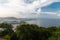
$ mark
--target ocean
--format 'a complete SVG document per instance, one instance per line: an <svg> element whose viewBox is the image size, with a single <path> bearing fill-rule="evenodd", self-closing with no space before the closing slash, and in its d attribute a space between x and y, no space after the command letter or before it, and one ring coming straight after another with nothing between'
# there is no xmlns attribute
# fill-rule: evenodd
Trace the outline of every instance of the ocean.
<svg viewBox="0 0 60 40"><path fill-rule="evenodd" d="M44 27L55 26L60 26L60 19L35 19L37 20L33 20L25 21L30 24L34 24Z"/></svg>

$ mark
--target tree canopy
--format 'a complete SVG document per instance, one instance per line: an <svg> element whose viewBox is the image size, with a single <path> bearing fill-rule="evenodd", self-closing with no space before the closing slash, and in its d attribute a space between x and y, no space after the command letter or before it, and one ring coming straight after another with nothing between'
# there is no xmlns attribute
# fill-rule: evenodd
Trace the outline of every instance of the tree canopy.
<svg viewBox="0 0 60 40"><path fill-rule="evenodd" d="M17 27L16 32L19 39L20 40L47 40L49 36L50 37L51 36L50 32L49 32L46 30L41 30L39 26L32 24L22 24L18 26Z"/></svg>

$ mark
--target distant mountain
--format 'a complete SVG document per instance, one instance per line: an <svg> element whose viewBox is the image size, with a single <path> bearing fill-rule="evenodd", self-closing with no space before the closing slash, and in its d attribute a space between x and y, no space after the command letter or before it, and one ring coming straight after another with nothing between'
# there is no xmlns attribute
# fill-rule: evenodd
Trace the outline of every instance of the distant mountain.
<svg viewBox="0 0 60 40"><path fill-rule="evenodd" d="M13 25L20 24L22 20L23 21L24 21L30 24L37 24L37 25L45 27L50 26L60 26L60 19L56 19L48 18L21 18L9 17L4 17L6 18L1 18L0 23L7 22L7 23L11 23Z"/></svg>
<svg viewBox="0 0 60 40"><path fill-rule="evenodd" d="M6 17L3 19L16 19L18 18L12 17Z"/></svg>
<svg viewBox="0 0 60 40"><path fill-rule="evenodd" d="M4 21L2 20L6 21L4 20L11 20L15 21L13 20L18 21L16 20L25 21L32 20L43 19L54 19L52 18L21 18L9 17L3 17L5 18L1 17L0 16L0 20Z"/></svg>
<svg viewBox="0 0 60 40"><path fill-rule="evenodd" d="M9 20L18 20L18 18L12 17L0 17L0 20L4 21Z"/></svg>

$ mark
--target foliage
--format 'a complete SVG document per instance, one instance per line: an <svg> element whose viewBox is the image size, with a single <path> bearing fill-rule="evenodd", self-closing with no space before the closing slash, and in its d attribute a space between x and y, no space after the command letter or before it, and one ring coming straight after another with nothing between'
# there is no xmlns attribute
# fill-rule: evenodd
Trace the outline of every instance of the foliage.
<svg viewBox="0 0 60 40"><path fill-rule="evenodd" d="M13 33L12 27L14 27L10 24L6 23L1 23L0 25L0 29L1 27L3 29L2 33L5 33L11 35L12 31Z"/></svg>
<svg viewBox="0 0 60 40"><path fill-rule="evenodd" d="M10 36L9 35L6 35L2 37L6 39L9 40L10 38Z"/></svg>
<svg viewBox="0 0 60 40"><path fill-rule="evenodd" d="M16 28L16 31L14 33L13 26L11 24L7 23L0 23L0 28L4 29L2 30L0 30L0 37L2 37L8 40L60 40L60 26L53 26L45 28L46 27L41 27L37 25L33 24L29 24L25 22L21 22Z"/></svg>
<svg viewBox="0 0 60 40"><path fill-rule="evenodd" d="M9 39L10 39L11 36L13 32L14 32L12 28L14 27L10 24L6 23L1 23L0 25L0 29L1 28L4 30L2 31L1 29L0 35L1 36L4 38Z"/></svg>
<svg viewBox="0 0 60 40"><path fill-rule="evenodd" d="M22 24L18 26L17 27L16 32L19 39L17 40L47 40L49 36L50 38L51 34L51 33L46 30L44 30L40 29L40 27L36 25L32 24Z"/></svg>

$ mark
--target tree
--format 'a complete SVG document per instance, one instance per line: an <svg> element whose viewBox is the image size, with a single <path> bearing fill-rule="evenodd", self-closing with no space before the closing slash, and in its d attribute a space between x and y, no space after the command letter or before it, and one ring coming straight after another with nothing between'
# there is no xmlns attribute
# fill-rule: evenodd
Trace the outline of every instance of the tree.
<svg viewBox="0 0 60 40"><path fill-rule="evenodd" d="M8 23L1 23L0 25L0 29L1 28L4 30L0 33L1 35L0 36L1 36L7 39L8 40L10 40L11 37L14 32L12 28L14 27L10 24Z"/></svg>
<svg viewBox="0 0 60 40"><path fill-rule="evenodd" d="M18 40L16 33L14 32L11 36L10 40Z"/></svg>
<svg viewBox="0 0 60 40"><path fill-rule="evenodd" d="M7 34L11 35L12 31L13 33L13 28L12 30L13 26L11 24L7 23L1 23L0 25L0 29L1 27L4 31L3 32Z"/></svg>
<svg viewBox="0 0 60 40"><path fill-rule="evenodd" d="M56 31L57 27L56 29L56 26L51 26L53 27L48 27L48 30L55 31Z"/></svg>
<svg viewBox="0 0 60 40"><path fill-rule="evenodd" d="M16 29L16 33L17 33L18 40L47 40L48 38L49 36L50 38L51 34L49 31L45 30L41 30L40 27L34 24L20 24L22 25L18 25Z"/></svg>

